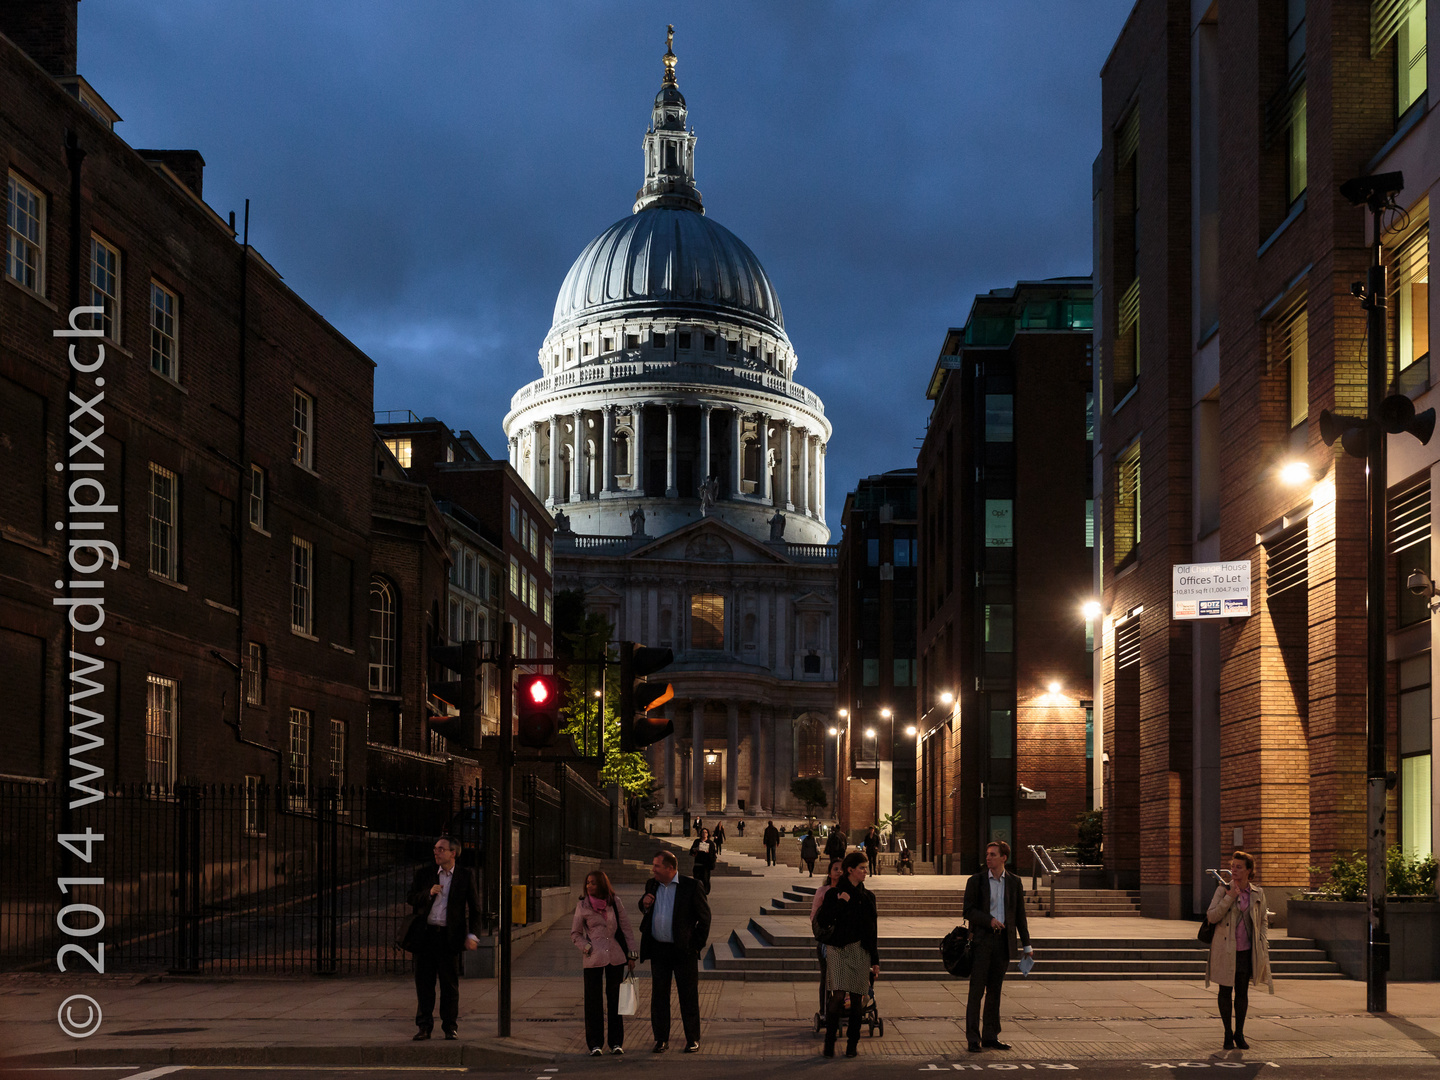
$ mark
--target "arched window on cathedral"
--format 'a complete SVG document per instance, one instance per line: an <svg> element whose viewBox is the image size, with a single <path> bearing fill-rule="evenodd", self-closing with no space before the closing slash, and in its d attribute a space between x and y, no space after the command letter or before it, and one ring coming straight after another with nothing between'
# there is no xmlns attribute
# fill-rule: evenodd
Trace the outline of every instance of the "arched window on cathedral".
<svg viewBox="0 0 1440 1080"><path fill-rule="evenodd" d="M822 718L814 713L806 713L796 720L794 726L794 758L797 777L823 777L824 771L826 729Z"/></svg>
<svg viewBox="0 0 1440 1080"><path fill-rule="evenodd" d="M396 599L393 587L385 578L377 576L372 578L370 586L369 688L374 693L393 693L395 688L397 625Z"/></svg>

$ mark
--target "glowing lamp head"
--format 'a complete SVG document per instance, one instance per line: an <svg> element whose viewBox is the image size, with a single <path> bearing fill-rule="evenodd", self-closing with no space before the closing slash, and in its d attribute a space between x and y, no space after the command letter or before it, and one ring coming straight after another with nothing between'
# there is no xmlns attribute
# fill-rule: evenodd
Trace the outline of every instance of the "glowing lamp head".
<svg viewBox="0 0 1440 1080"><path fill-rule="evenodd" d="M905 729L905 735L912 737L916 735L918 730L915 725L907 725Z"/></svg>
<svg viewBox="0 0 1440 1080"><path fill-rule="evenodd" d="M828 733L832 736L838 736L839 732L839 728L833 726L828 729Z"/></svg>
<svg viewBox="0 0 1440 1080"><path fill-rule="evenodd" d="M892 713L889 708L883 708L880 710L880 714L883 718L887 719L891 717Z"/></svg>
<svg viewBox="0 0 1440 1080"><path fill-rule="evenodd" d="M838 710L838 715L843 718L848 717L848 710L843 708Z"/></svg>
<svg viewBox="0 0 1440 1080"><path fill-rule="evenodd" d="M1048 692L1053 695L1057 695L1061 692L1062 686L1060 682L1051 680L1047 687Z"/></svg>
<svg viewBox="0 0 1440 1080"><path fill-rule="evenodd" d="M954 699L953 693L947 691L940 694L940 700L942 704L949 705L953 703Z"/></svg>
<svg viewBox="0 0 1440 1080"><path fill-rule="evenodd" d="M1084 617L1088 620L1094 620L1100 617L1102 610L1101 604L1096 600L1091 600L1084 603L1081 610Z"/></svg>
<svg viewBox="0 0 1440 1080"><path fill-rule="evenodd" d="M864 733L867 738L875 738L877 733L874 728L867 728Z"/></svg>
<svg viewBox="0 0 1440 1080"><path fill-rule="evenodd" d="M1279 471L1279 477L1281 482L1289 486L1297 486L1312 480L1312 475L1309 463L1299 460L1293 460L1282 465Z"/></svg>

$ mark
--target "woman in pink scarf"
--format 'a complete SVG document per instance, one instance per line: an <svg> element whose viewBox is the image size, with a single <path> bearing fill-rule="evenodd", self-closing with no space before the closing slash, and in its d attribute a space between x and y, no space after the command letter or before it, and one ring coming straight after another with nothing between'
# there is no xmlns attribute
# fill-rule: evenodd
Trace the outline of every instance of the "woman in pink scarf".
<svg viewBox="0 0 1440 1080"><path fill-rule="evenodd" d="M592 1056L602 1056L605 1043L605 1016L608 1011L609 1044L613 1055L623 1054L624 1030L618 1008L619 990L627 968L633 971L639 943L623 906L619 903L606 873L598 870L587 875L584 888L572 921L571 939L583 955L586 1042ZM606 1000L602 1005L602 986Z"/></svg>

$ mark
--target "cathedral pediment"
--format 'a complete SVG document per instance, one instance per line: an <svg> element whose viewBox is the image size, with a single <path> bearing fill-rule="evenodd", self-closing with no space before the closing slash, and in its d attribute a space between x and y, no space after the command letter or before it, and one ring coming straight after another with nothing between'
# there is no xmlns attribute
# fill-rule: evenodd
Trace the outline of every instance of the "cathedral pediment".
<svg viewBox="0 0 1440 1080"><path fill-rule="evenodd" d="M716 518L707 518L682 527L630 553L630 559L725 563L787 563L791 560L750 536Z"/></svg>

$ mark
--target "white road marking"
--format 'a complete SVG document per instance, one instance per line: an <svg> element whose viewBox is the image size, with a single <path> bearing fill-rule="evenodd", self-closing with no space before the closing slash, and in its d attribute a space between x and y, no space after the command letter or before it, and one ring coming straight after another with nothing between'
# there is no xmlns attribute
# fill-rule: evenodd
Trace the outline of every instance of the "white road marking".
<svg viewBox="0 0 1440 1080"><path fill-rule="evenodd" d="M181 1065L179 1066L167 1066L132 1074L121 1080L155 1080L159 1077L187 1069L188 1066Z"/></svg>

